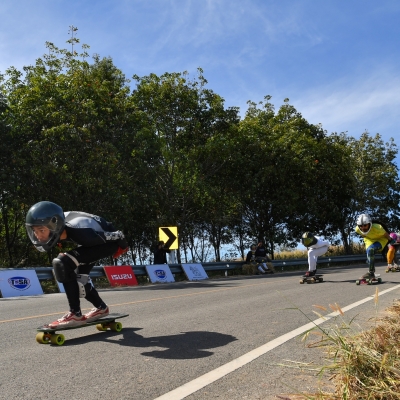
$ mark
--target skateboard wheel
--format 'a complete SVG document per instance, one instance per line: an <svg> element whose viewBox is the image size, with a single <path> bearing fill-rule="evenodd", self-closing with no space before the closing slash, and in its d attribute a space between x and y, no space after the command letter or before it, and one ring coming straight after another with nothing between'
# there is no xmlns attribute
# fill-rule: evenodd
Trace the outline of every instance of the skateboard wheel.
<svg viewBox="0 0 400 400"><path fill-rule="evenodd" d="M36 336L36 341L41 344L49 344L50 342L50 337L49 335L44 333L45 332L38 332Z"/></svg>
<svg viewBox="0 0 400 400"><path fill-rule="evenodd" d="M65 340L65 339L64 335L60 334L55 334L51 336L51 343L55 345L59 345L60 346L64 344Z"/></svg>
<svg viewBox="0 0 400 400"><path fill-rule="evenodd" d="M122 330L122 323L120 322L114 322L110 323L110 328L112 331L119 332Z"/></svg>
<svg viewBox="0 0 400 400"><path fill-rule="evenodd" d="M323 278L321 276L319 279L319 282L323 282Z"/></svg>
<svg viewBox="0 0 400 400"><path fill-rule="evenodd" d="M106 331L107 329L107 325L103 324L97 324L96 326L97 330L102 331Z"/></svg>
<svg viewBox="0 0 400 400"><path fill-rule="evenodd" d="M378 277L380 278L377 279L378 283L382 283L382 278Z"/></svg>
<svg viewBox="0 0 400 400"><path fill-rule="evenodd" d="M360 281L358 280L356 280L356 285L360 285Z"/></svg>
<svg viewBox="0 0 400 400"><path fill-rule="evenodd" d="M299 282L300 284L304 284L304 280L300 280Z"/></svg>

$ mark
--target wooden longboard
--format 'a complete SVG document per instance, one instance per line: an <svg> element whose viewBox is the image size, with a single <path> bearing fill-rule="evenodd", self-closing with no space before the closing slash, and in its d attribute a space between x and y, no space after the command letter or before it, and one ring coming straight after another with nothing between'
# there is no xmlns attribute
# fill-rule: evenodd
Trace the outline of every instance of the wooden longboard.
<svg viewBox="0 0 400 400"><path fill-rule="evenodd" d="M375 284L382 283L382 278L380 278L380 274L375 274L375 278L369 279L371 278L361 278L358 280L356 280L356 285L371 285Z"/></svg>
<svg viewBox="0 0 400 400"><path fill-rule="evenodd" d="M96 328L100 331L105 331L109 329L112 331L119 332L122 330L122 326L121 322L116 322L117 319L124 318L130 315L128 314L113 313L94 321L86 323L82 325L75 326L57 327L53 328L46 325L37 328L36 342L43 344L53 343L51 344L63 345L65 341L65 338L63 334L56 334L56 332L60 331L83 328L89 326L96 325Z"/></svg>
<svg viewBox="0 0 400 400"><path fill-rule="evenodd" d="M300 281L299 280L300 284L304 284L305 282L309 284L312 283L323 282L323 275L321 274L317 274L313 276L309 276L303 275Z"/></svg>

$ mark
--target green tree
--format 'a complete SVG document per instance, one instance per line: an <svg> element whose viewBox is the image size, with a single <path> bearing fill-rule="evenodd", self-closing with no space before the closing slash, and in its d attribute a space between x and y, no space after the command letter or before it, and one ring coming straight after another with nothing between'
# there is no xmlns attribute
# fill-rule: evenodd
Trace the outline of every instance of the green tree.
<svg viewBox="0 0 400 400"><path fill-rule="evenodd" d="M127 200L126 186L132 173L130 159L138 129L143 128L140 124L143 120L135 113L129 100L130 89L124 76L113 64L111 59L94 56L92 65L86 61L87 55L86 50L81 54L82 60L66 50L60 50L51 43L47 43L49 54L36 60L35 66L24 67L24 74L11 67L6 72L6 78L2 83L2 91L8 100L8 107L3 118L10 127L15 146L14 158L19 161L12 175L18 177L19 199L25 212L30 205L42 200L50 200L59 204L66 210L79 209L98 214L116 222L127 222L120 212ZM49 254L48 262L53 257Z"/></svg>
<svg viewBox="0 0 400 400"><path fill-rule="evenodd" d="M309 200L309 204L307 216L308 220L303 230L311 231L317 233L321 233L330 238L333 243L338 243L338 231L342 237L345 237L346 215L343 211L349 209L352 205L354 194L354 177L349 171L349 160L351 157L351 150L348 144L348 137L344 134L331 134L320 141L315 149L315 163L311 171L311 186L309 190L312 194ZM346 248L346 253L351 250Z"/></svg>
<svg viewBox="0 0 400 400"><path fill-rule="evenodd" d="M295 244L300 223L299 219L307 213L311 171L314 167L314 157L315 145L310 145L324 139L324 133L320 127L308 123L294 107L289 104L287 99L277 112L269 101L271 96L266 96L265 101L260 107L255 103L250 102L245 118L240 124L239 135L231 139L229 152L233 155L229 173L233 176L232 182L241 204L243 217L248 229L248 234L254 240L263 239L268 246L272 255L276 246L281 245Z"/></svg>
<svg viewBox="0 0 400 400"><path fill-rule="evenodd" d="M18 200L19 196L20 186L19 178L21 174L20 164L19 160L16 156L20 143L13 138L11 130L5 119L5 115L8 110L5 97L0 92L0 139L2 144L0 147L0 162L1 166L0 179L0 265L4 267L12 267L23 264L25 261L24 253L27 249L25 237L25 230L22 222L23 212L21 205Z"/></svg>
<svg viewBox="0 0 400 400"><path fill-rule="evenodd" d="M155 217L153 221L154 233L158 232L158 226L179 226L180 241L190 246L189 233L188 228L193 229L196 223L201 223L199 215L202 204L202 194L199 189L199 184L204 178L204 174L208 175L217 173L204 148L213 137L221 134L238 121L237 109L224 110L224 102L222 98L205 87L207 83L200 68L197 79L190 80L187 73L166 73L159 77L154 74L143 77L134 76L137 86L132 96L135 107L146 114L149 126L151 126L159 144L155 157L158 161L154 168L158 177L152 182L153 189L157 196L157 200L154 211Z"/></svg>
<svg viewBox="0 0 400 400"><path fill-rule="evenodd" d="M400 199L400 183L398 173L398 168L394 162L398 152L397 147L392 138L386 144L380 135L371 136L368 132L364 132L359 139L351 138L348 139L348 146L350 150L350 158L348 163L349 175L353 176L352 201L348 207L342 207L341 211L344 215L345 221L341 229L342 242L351 252L351 244L354 237L354 228L356 224L357 216L362 213L369 213L371 217L379 220L387 224L390 228L394 229L399 226L399 217L398 210Z"/></svg>

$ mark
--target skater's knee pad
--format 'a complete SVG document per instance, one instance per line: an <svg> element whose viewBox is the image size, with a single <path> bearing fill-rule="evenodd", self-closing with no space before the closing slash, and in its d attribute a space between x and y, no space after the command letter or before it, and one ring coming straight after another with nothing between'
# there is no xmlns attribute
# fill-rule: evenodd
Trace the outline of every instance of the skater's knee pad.
<svg viewBox="0 0 400 400"><path fill-rule="evenodd" d="M375 251L374 246L373 248L372 246L368 248L367 251L367 256L368 258L373 259L375 254Z"/></svg>
<svg viewBox="0 0 400 400"><path fill-rule="evenodd" d="M52 263L54 271L55 276L58 282L63 283L72 281L76 279L76 275L75 270L78 266L68 255L64 254L59 254L57 258L53 259Z"/></svg>

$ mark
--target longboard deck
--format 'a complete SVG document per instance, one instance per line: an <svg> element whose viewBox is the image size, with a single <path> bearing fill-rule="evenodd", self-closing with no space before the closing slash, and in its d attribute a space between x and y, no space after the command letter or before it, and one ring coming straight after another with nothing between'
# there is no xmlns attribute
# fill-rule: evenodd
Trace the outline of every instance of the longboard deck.
<svg viewBox="0 0 400 400"><path fill-rule="evenodd" d="M70 327L60 327L52 328L48 326L42 326L37 328L36 341L41 344L49 344L49 343L60 346L64 344L65 338L62 333L56 333L54 332L61 331L82 328L89 326L95 325L99 331L105 331L109 329L115 332L120 332L122 329L122 323L114 321L117 319L123 318L128 316L130 314L124 314L112 313L107 316L100 318L96 321L88 322L82 325Z"/></svg>
<svg viewBox="0 0 400 400"><path fill-rule="evenodd" d="M356 285L370 285L382 283L382 278L380 278L380 274L375 274L375 278L370 279L368 278L361 278L357 280L356 281Z"/></svg>
<svg viewBox="0 0 400 400"><path fill-rule="evenodd" d="M312 283L323 282L323 275L321 274L317 274L313 276L309 276L303 275L300 281L300 284L308 283Z"/></svg>
<svg viewBox="0 0 400 400"><path fill-rule="evenodd" d="M95 325L100 324L104 324L108 323L113 322L117 319L123 318L129 316L129 314L112 313L95 321L85 323L85 324L77 326L63 327L58 327L52 328L47 325L42 326L37 328L37 331L40 332L53 333L57 331L76 329L83 328L87 326Z"/></svg>

